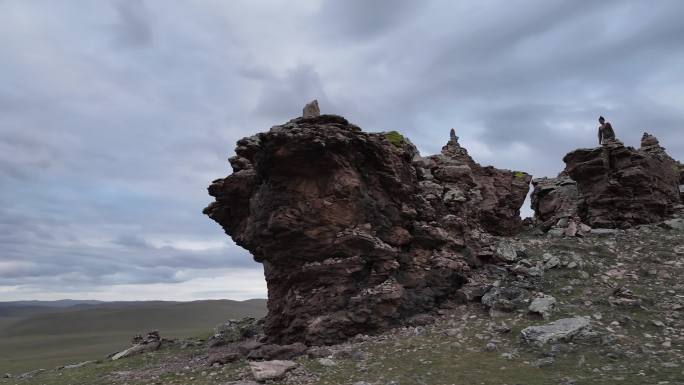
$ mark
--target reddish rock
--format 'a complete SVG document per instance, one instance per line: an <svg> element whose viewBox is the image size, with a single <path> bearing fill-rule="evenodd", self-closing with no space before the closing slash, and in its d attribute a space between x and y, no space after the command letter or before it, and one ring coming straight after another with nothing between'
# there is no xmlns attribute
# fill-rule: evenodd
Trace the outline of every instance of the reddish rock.
<svg viewBox="0 0 684 385"><path fill-rule="evenodd" d="M225 364L237 361L241 358L240 354L234 351L215 349L217 350L210 351L208 357L208 365L210 366L216 363L221 364Z"/></svg>
<svg viewBox="0 0 684 385"><path fill-rule="evenodd" d="M286 345L270 344L262 345L247 354L247 358L251 360L262 360L285 359L292 359L306 353L308 349L308 347L302 343L294 343Z"/></svg>
<svg viewBox="0 0 684 385"><path fill-rule="evenodd" d="M440 215L450 214L462 218L467 218L471 222L478 223L489 233L499 235L509 235L517 233L522 226L519 209L522 205L529 190L531 176L523 172L497 169L491 166L483 167L474 161L468 154L467 150L459 145L456 139L452 139L442 149L441 154L433 155L415 162L422 171L418 173L421 186L425 195L428 199L438 194L441 188L441 204L431 204ZM425 177L432 174L433 178Z"/></svg>
<svg viewBox="0 0 684 385"><path fill-rule="evenodd" d="M413 315L429 312L452 297L466 279L471 266L492 255L486 232L503 234L515 232L520 226L519 211L528 189L530 175L480 166L453 140L436 156L421 158L413 145L397 133L366 133L340 116L323 115L307 118L296 118L267 132L239 140L232 163L234 174L213 182L208 192L217 199L203 211L220 224L236 243L250 251L257 262L263 262L269 297L265 329L269 343L286 344L301 342L309 344L331 344L359 334L372 333L401 323Z"/></svg>
<svg viewBox="0 0 684 385"><path fill-rule="evenodd" d="M679 166L665 151L656 138L645 133L642 142L642 147L638 150L624 145L617 140L599 148L575 150L564 157L567 174L576 181L579 193L578 212L583 221L593 227L610 228L626 228L634 225L657 222L667 218L672 214L674 206L682 201L679 195Z"/></svg>
<svg viewBox="0 0 684 385"><path fill-rule="evenodd" d="M534 188L531 197L531 206L535 213L535 223L545 231L558 224L561 219L573 218L577 215L578 193L576 182L562 172L557 178L539 178L531 180Z"/></svg>

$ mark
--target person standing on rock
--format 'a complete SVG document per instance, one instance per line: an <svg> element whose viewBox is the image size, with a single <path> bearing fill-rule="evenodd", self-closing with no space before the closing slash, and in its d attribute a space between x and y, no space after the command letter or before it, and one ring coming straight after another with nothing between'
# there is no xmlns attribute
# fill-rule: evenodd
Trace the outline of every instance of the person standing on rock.
<svg viewBox="0 0 684 385"><path fill-rule="evenodd" d="M600 116L598 120L600 124L598 131L598 135L599 145L605 144L610 140L615 140L615 134L611 124L605 120L604 116Z"/></svg>

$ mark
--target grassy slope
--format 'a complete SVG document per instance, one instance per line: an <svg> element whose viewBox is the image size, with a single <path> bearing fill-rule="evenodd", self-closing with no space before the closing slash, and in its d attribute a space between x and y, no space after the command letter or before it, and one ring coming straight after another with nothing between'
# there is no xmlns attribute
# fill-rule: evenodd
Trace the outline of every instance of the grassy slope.
<svg viewBox="0 0 684 385"><path fill-rule="evenodd" d="M0 317L0 370L4 372L19 372L39 368L50 368L68 363L100 358L112 352L127 347L131 336L151 330L159 330L162 336L169 338L202 335L207 335L213 326L227 319L248 316L263 316L265 312L265 301L197 301L186 303L141 302L136 303L69 308L58 311L51 310L42 314L29 314L25 317L21 317L14 313L12 317Z"/></svg>

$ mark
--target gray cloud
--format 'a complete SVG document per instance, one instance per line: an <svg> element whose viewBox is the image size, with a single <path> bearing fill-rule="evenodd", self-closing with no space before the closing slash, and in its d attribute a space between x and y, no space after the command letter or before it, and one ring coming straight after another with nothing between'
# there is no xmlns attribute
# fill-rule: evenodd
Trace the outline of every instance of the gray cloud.
<svg viewBox="0 0 684 385"><path fill-rule="evenodd" d="M409 0L398 0L388 3L382 0L353 0L342 2L331 0L323 0L316 22L320 22L318 32L327 38L354 41L361 39L371 39L400 27L403 23L416 17L418 13L425 4Z"/></svg>
<svg viewBox="0 0 684 385"><path fill-rule="evenodd" d="M626 144L637 145L643 131L655 134L675 158L684 159L684 110L682 97L684 54L683 2L673 0L650 3L634 1L577 2L568 0L464 2L365 1L267 2L210 0L177 5L162 0L93 2L19 0L0 3L0 187L0 291L46 299L57 288L65 288L76 297L125 285L168 285L179 288L179 299L217 295L211 284L194 290L188 282L246 269L258 276L260 268L245 251L238 248L200 211L210 200L205 191L208 182L229 173L228 159L237 140L299 115L303 104L317 97L324 112L342 114L368 131L399 130L413 140L424 154L437 152L448 138L448 129L454 127L471 154L481 163L530 172L536 176L556 175L563 167L561 157L573 148L594 146L597 115L606 115ZM240 287L226 289L226 294L261 291L264 282L240 282Z"/></svg>
<svg viewBox="0 0 684 385"><path fill-rule="evenodd" d="M150 16L144 0L120 0L115 4L115 8L118 14L119 19L115 29L117 29L116 42L122 45L130 47L143 47L152 43L153 35L150 23Z"/></svg>

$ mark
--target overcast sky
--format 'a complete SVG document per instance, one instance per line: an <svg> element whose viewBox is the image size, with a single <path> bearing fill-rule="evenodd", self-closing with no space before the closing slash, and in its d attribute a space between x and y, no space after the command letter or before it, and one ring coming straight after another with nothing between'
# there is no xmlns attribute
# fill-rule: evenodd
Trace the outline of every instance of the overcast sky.
<svg viewBox="0 0 684 385"><path fill-rule="evenodd" d="M551 177L563 169L562 156L573 148L595 146L598 114L606 116L624 143L637 146L643 130L655 134L675 158L684 160L684 1L636 1L397 1L359 0L299 1L207 0L172 2L165 0L0 0L0 300L78 298L113 300L233 298L266 297L262 269L200 211L211 201L205 189L213 179L226 176L236 140L296 117L305 103L317 97L323 112L343 115L367 131L399 130L411 139L424 155L438 152L453 127L477 162Z"/></svg>

